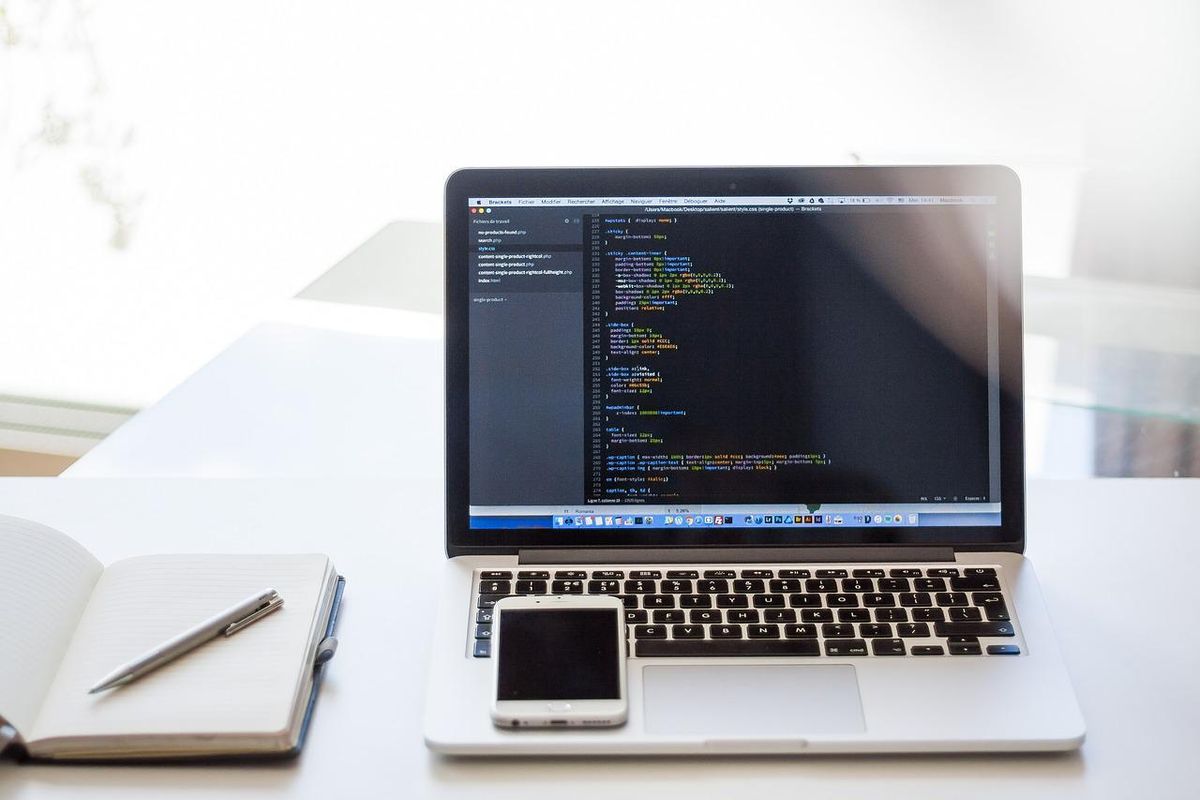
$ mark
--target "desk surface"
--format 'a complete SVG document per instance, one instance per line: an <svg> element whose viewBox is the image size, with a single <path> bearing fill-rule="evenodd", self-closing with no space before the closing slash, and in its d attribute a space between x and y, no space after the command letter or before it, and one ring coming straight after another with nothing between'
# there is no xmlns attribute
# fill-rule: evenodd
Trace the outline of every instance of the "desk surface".
<svg viewBox="0 0 1200 800"><path fill-rule="evenodd" d="M1029 486L1030 549L1090 731L1081 752L1059 756L809 757L515 760L455 760L435 756L423 747L420 728L432 615L422 602L439 578L441 492L436 474L420 478L370 480L16 479L0 482L0 513L36 518L76 537L106 563L133 554L179 551L266 551L326 550L349 579L338 654L331 664L306 752L297 762L263 766L220 767L76 767L0 764L0 800L67 797L158 798L175 789L192 797L447 797L490 798L545 796L597 797L802 796L849 798L951 797L1193 797L1200 782L1200 692L1197 688L1198 637L1175 609L1192 609L1193 567L1200 558L1193 517L1200 480L1036 481ZM1122 538L1137 547L1125 551L1115 545Z"/></svg>

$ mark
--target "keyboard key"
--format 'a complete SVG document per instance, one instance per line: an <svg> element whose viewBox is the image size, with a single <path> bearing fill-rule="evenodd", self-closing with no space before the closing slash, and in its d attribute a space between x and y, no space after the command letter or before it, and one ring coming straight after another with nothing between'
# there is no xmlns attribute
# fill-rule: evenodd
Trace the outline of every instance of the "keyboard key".
<svg viewBox="0 0 1200 800"><path fill-rule="evenodd" d="M732 579L737 577L737 576L734 570L720 569L715 570L705 570L703 574L705 579Z"/></svg>
<svg viewBox="0 0 1200 800"><path fill-rule="evenodd" d="M755 594L752 599L753 603L756 608L784 608L786 599L783 595L777 594Z"/></svg>
<svg viewBox="0 0 1200 800"><path fill-rule="evenodd" d="M825 642L825 650L827 656L867 656L867 647L865 641L861 639L847 639L845 640L831 640Z"/></svg>
<svg viewBox="0 0 1200 800"><path fill-rule="evenodd" d="M701 581L697 585L697 592L712 594L725 593L729 592L729 585L727 580L723 579L706 579Z"/></svg>
<svg viewBox="0 0 1200 800"><path fill-rule="evenodd" d="M923 593L901 592L899 596L900 605L906 607L924 607L931 606L933 602L932 596L928 593Z"/></svg>
<svg viewBox="0 0 1200 800"><path fill-rule="evenodd" d="M791 594L789 597L789 605L794 608L803 607L818 607L822 605L821 596L818 594Z"/></svg>
<svg viewBox="0 0 1200 800"><path fill-rule="evenodd" d="M674 639L704 639L704 630L702 625L674 625L671 629L671 634Z"/></svg>
<svg viewBox="0 0 1200 800"><path fill-rule="evenodd" d="M587 582L587 590L589 594L618 594L621 590L621 581L613 579L606 580L592 580Z"/></svg>
<svg viewBox="0 0 1200 800"><path fill-rule="evenodd" d="M817 629L815 625L811 624L789 624L784 626L784 635L788 638L815 638L817 635Z"/></svg>
<svg viewBox="0 0 1200 800"><path fill-rule="evenodd" d="M930 635L930 630L927 623L920 622L916 623L902 623L897 626L897 632L900 637L909 638L928 638Z"/></svg>
<svg viewBox="0 0 1200 800"><path fill-rule="evenodd" d="M479 594L507 594L511 593L511 582L506 580L486 580L480 582L479 589Z"/></svg>
<svg viewBox="0 0 1200 800"><path fill-rule="evenodd" d="M635 609L639 607L639 595L619 595L620 598L625 609Z"/></svg>
<svg viewBox="0 0 1200 800"><path fill-rule="evenodd" d="M885 577L885 572L883 569L873 568L852 569L851 576L858 578L881 578Z"/></svg>
<svg viewBox="0 0 1200 800"><path fill-rule="evenodd" d="M667 570L666 575L667 579L679 580L687 580L700 578L697 570Z"/></svg>
<svg viewBox="0 0 1200 800"><path fill-rule="evenodd" d="M893 578L904 578L921 577L922 573L920 569L916 568L894 568L889 571L889 575Z"/></svg>
<svg viewBox="0 0 1200 800"><path fill-rule="evenodd" d="M688 622L721 622L721 612L713 608L697 608L688 613Z"/></svg>
<svg viewBox="0 0 1200 800"><path fill-rule="evenodd" d="M714 609L697 609L689 612L689 621L693 623L718 623L722 621L722 612Z"/></svg>
<svg viewBox="0 0 1200 800"><path fill-rule="evenodd" d="M937 593L935 596L938 606L944 607L959 606L963 606L968 604L967 595L961 592L953 592L949 593Z"/></svg>
<svg viewBox="0 0 1200 800"><path fill-rule="evenodd" d="M767 569L743 569L740 576L744 579L768 579L774 577L774 571Z"/></svg>
<svg viewBox="0 0 1200 800"><path fill-rule="evenodd" d="M819 569L815 571L815 576L818 578L846 578L848 575L847 570L843 569Z"/></svg>
<svg viewBox="0 0 1200 800"><path fill-rule="evenodd" d="M648 609L667 608L675 608L676 603L674 595L647 595L643 597L643 607Z"/></svg>
<svg viewBox="0 0 1200 800"><path fill-rule="evenodd" d="M877 656L902 656L906 654L906 648L904 643L901 639L891 638L877 638L871 640L871 649L873 654Z"/></svg>
<svg viewBox="0 0 1200 800"><path fill-rule="evenodd" d="M713 639L738 639L742 638L742 629L740 625L712 625L710 628L710 634Z"/></svg>
<svg viewBox="0 0 1200 800"><path fill-rule="evenodd" d="M491 644L491 640L475 640L473 648L473 656L477 658L486 658L490 657Z"/></svg>
<svg viewBox="0 0 1200 800"><path fill-rule="evenodd" d="M800 616L801 620L805 622L832 622L834 618L832 610L822 608L812 609L801 609Z"/></svg>
<svg viewBox="0 0 1200 800"><path fill-rule="evenodd" d="M663 641L648 640L636 642L635 652L638 657L670 656L689 657L718 656L820 656L818 641L811 639L767 639L736 641L715 639L705 640L674 639Z"/></svg>
<svg viewBox="0 0 1200 800"><path fill-rule="evenodd" d="M921 645L917 646L913 646L910 651L913 656L941 656L946 653L941 645Z"/></svg>
<svg viewBox="0 0 1200 800"><path fill-rule="evenodd" d="M827 623L822 625L821 631L824 638L852 638L854 635L854 629L853 625L836 623Z"/></svg>
<svg viewBox="0 0 1200 800"><path fill-rule="evenodd" d="M863 623L859 625L859 635L865 638L893 638L892 625L885 623Z"/></svg>
<svg viewBox="0 0 1200 800"><path fill-rule="evenodd" d="M870 607L895 606L896 602L895 595L891 593L868 593L863 596L863 605Z"/></svg>
<svg viewBox="0 0 1200 800"><path fill-rule="evenodd" d="M655 624L660 624L681 623L685 622L685 616L683 611L679 610L657 610L653 612L653 620Z"/></svg>
<svg viewBox="0 0 1200 800"><path fill-rule="evenodd" d="M522 595L531 594L544 594L547 590L547 580L528 580L522 579L515 582L515 592Z"/></svg>
<svg viewBox="0 0 1200 800"><path fill-rule="evenodd" d="M640 639L665 639L667 634L666 627L661 625L636 625L634 629L635 638Z"/></svg>
<svg viewBox="0 0 1200 800"><path fill-rule="evenodd" d="M939 608L913 608L911 611L911 619L916 622L939 622L945 620L945 615L943 610Z"/></svg>
<svg viewBox="0 0 1200 800"><path fill-rule="evenodd" d="M843 592L874 592L874 583L872 580L863 578L848 578L841 581L841 587Z"/></svg>
<svg viewBox="0 0 1200 800"><path fill-rule="evenodd" d="M972 576L968 577L950 578L951 589L955 591L980 591L999 590L1000 587L998 578L994 576Z"/></svg>
<svg viewBox="0 0 1200 800"><path fill-rule="evenodd" d="M869 609L859 608L844 608L837 611L837 618L839 622L869 622L871 618Z"/></svg>
<svg viewBox="0 0 1200 800"><path fill-rule="evenodd" d="M778 571L778 577L786 579L805 579L811 577L811 572L806 569L782 569Z"/></svg>
<svg viewBox="0 0 1200 800"><path fill-rule="evenodd" d="M902 608L893 608L881 607L874 610L875 620L879 622L904 622L908 620L908 614L906 610Z"/></svg>
<svg viewBox="0 0 1200 800"><path fill-rule="evenodd" d="M630 579L655 580L662 578L661 570L634 570L629 573Z"/></svg>
<svg viewBox="0 0 1200 800"><path fill-rule="evenodd" d="M910 582L904 578L884 578L878 580L878 592L907 592L911 590Z"/></svg>
<svg viewBox="0 0 1200 800"><path fill-rule="evenodd" d="M765 592L765 585L763 580L757 579L751 580L744 579L733 581L733 592L749 594Z"/></svg>
<svg viewBox="0 0 1200 800"><path fill-rule="evenodd" d="M930 568L926 570L926 575L929 577L939 577L943 578L952 577L957 577L960 571L956 568L941 567L943 568Z"/></svg>
<svg viewBox="0 0 1200 800"><path fill-rule="evenodd" d="M626 580L624 584L624 592L628 594L653 594L656 590L656 583L652 580Z"/></svg>
<svg viewBox="0 0 1200 800"><path fill-rule="evenodd" d="M726 621L732 623L747 623L759 621L759 611L751 609L731 609L726 612Z"/></svg>
<svg viewBox="0 0 1200 800"><path fill-rule="evenodd" d="M1016 635L1013 626L1010 622L937 622L934 626L935 634L940 637L959 636L1009 637Z"/></svg>
<svg viewBox="0 0 1200 800"><path fill-rule="evenodd" d="M493 621L494 613L494 609L481 609L477 611L476 618L476 623L489 624Z"/></svg>
<svg viewBox="0 0 1200 800"><path fill-rule="evenodd" d="M542 571L527 570L517 572L517 578L520 580L547 580L551 577L549 571Z"/></svg>
<svg viewBox="0 0 1200 800"><path fill-rule="evenodd" d="M776 579L769 581L768 586L769 590L773 593L785 593L798 592L802 591L803 586L800 580Z"/></svg>
<svg viewBox="0 0 1200 800"><path fill-rule="evenodd" d="M1008 621L1010 617L1002 594L990 592L978 592L972 594L972 600L975 606L982 608L985 616L989 621Z"/></svg>
<svg viewBox="0 0 1200 800"><path fill-rule="evenodd" d="M640 624L645 624L648 620L647 612L644 610L627 610L625 612L625 620L627 625Z"/></svg>
<svg viewBox="0 0 1200 800"><path fill-rule="evenodd" d="M997 574L995 568L984 568L975 567L971 568L964 568L963 572L965 576L975 577L976 576L994 576Z"/></svg>
<svg viewBox="0 0 1200 800"><path fill-rule="evenodd" d="M836 593L826 594L826 602L828 606L832 608L841 607L857 607L859 604L858 598L855 594Z"/></svg>
<svg viewBox="0 0 1200 800"><path fill-rule="evenodd" d="M551 583L551 591L555 594L582 594L584 589L583 580L556 580Z"/></svg>
<svg viewBox="0 0 1200 800"><path fill-rule="evenodd" d="M660 583L659 591L663 593L680 594L691 594L693 585L691 580L681 580L667 579Z"/></svg>
<svg viewBox="0 0 1200 800"><path fill-rule="evenodd" d="M982 651L978 641L970 642L956 642L952 640L948 642L948 648L951 655L981 655Z"/></svg>
<svg viewBox="0 0 1200 800"><path fill-rule="evenodd" d="M783 608L785 609L768 609L764 611L764 620L768 622L795 622L797 618L795 610Z"/></svg>
<svg viewBox="0 0 1200 800"><path fill-rule="evenodd" d="M501 599L510 595L478 595L477 608L484 609L490 609Z"/></svg>
<svg viewBox="0 0 1200 800"><path fill-rule="evenodd" d="M983 621L982 613L980 609L975 607L953 607L949 609L949 620L954 622L977 621Z"/></svg>
<svg viewBox="0 0 1200 800"><path fill-rule="evenodd" d="M624 570L594 570L591 575L592 579L603 580L617 580L624 579L625 575Z"/></svg>
<svg viewBox="0 0 1200 800"><path fill-rule="evenodd" d="M747 630L749 638L754 639L777 639L780 635L778 626L769 624L753 624L748 626Z"/></svg>
<svg viewBox="0 0 1200 800"><path fill-rule="evenodd" d="M475 629L475 638L478 640L487 639L491 639L492 635L492 626L489 624L478 624Z"/></svg>
<svg viewBox="0 0 1200 800"><path fill-rule="evenodd" d="M554 577L560 580L586 580L588 577L587 572L583 570L560 570L555 572Z"/></svg>
<svg viewBox="0 0 1200 800"><path fill-rule="evenodd" d="M988 655L1020 655L1020 650L1019 646L1011 644L1002 644L998 645L988 645L986 651Z"/></svg>
<svg viewBox="0 0 1200 800"><path fill-rule="evenodd" d="M717 606L721 608L745 608L749 606L748 598L746 595L734 594L717 594Z"/></svg>
<svg viewBox="0 0 1200 800"><path fill-rule="evenodd" d="M512 571L496 570L485 570L480 573L481 580L512 580Z"/></svg>
<svg viewBox="0 0 1200 800"><path fill-rule="evenodd" d="M809 579L805 581L805 587L807 592L836 592L838 588L836 581L832 579Z"/></svg>
<svg viewBox="0 0 1200 800"><path fill-rule="evenodd" d="M681 608L710 608L712 605L712 597L709 595L699 595L692 594L680 596L679 600Z"/></svg>
<svg viewBox="0 0 1200 800"><path fill-rule="evenodd" d="M918 592L939 592L946 591L947 586L944 578L918 578L913 581L914 589Z"/></svg>

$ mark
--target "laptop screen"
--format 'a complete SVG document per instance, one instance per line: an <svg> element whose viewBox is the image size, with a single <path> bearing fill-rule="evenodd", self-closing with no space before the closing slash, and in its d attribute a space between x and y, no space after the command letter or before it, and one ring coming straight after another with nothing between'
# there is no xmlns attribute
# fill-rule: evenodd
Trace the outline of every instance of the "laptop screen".
<svg viewBox="0 0 1200 800"><path fill-rule="evenodd" d="M468 231L468 528L497 535L507 529L807 529L1001 525L997 289L997 197L989 195L813 195L768 196L470 197L460 208Z"/></svg>

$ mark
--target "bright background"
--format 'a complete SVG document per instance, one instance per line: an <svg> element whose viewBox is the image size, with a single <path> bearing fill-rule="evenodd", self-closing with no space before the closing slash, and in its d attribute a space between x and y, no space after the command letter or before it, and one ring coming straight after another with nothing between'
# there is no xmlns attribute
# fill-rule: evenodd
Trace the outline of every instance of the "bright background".
<svg viewBox="0 0 1200 800"><path fill-rule="evenodd" d="M1095 472L1096 419L1077 419L1070 408L1110 407L1174 426L1174 464L1150 469L1185 475L1199 461L1200 321L1200 6L1191 2L621 2L589 3L213 2L201 3L0 0L0 448L74 457L87 447L53 433L58 406L102 432L155 401L391 220L439 221L444 176L462 166L925 163L998 162L1017 168L1024 186L1025 260L1029 282L1029 390L1056 402L1030 411L1031 471L1055 475ZM1143 373L1093 363L1097 349L1115 347ZM440 262L411 266L413 286L440 282ZM1076 448L1063 456L1049 432L1070 430ZM1075 347L1090 348L1083 374Z"/></svg>

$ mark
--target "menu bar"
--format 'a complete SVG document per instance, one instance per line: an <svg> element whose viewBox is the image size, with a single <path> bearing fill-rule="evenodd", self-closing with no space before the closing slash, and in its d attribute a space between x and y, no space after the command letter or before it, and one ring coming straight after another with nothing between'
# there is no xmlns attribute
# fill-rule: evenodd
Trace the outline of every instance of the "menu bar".
<svg viewBox="0 0 1200 800"><path fill-rule="evenodd" d="M773 196L654 196L632 197L540 197L468 198L469 205L475 207L533 207L688 206L790 206L881 205L885 206L908 205L979 205L996 204L996 196L916 195L796 195Z"/></svg>

